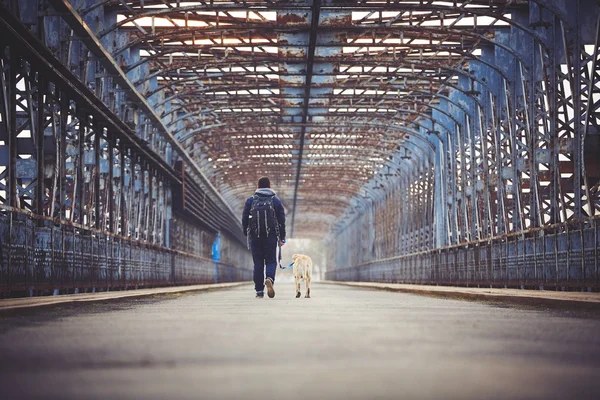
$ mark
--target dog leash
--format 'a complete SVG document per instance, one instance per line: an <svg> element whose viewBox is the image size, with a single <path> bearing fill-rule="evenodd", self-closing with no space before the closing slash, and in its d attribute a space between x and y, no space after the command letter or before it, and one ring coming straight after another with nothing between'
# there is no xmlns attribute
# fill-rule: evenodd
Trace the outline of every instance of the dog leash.
<svg viewBox="0 0 600 400"><path fill-rule="evenodd" d="M281 242L278 237L277 241L278 243L279 253L278 258L278 262L279 268L284 269L281 264L282 256L282 252L281 254L282 248Z"/></svg>
<svg viewBox="0 0 600 400"><path fill-rule="evenodd" d="M282 248L281 243L282 242L278 241L279 253L278 260L279 268L281 269L285 269L289 268L293 266L293 262L291 263L287 266L282 266L281 264L282 256L281 252ZM285 241L284 242L285 244Z"/></svg>

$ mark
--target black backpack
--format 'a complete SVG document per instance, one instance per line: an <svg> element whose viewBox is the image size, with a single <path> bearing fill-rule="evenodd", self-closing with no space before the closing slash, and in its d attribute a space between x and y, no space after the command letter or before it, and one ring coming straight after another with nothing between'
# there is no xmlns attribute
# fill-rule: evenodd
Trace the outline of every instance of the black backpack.
<svg viewBox="0 0 600 400"><path fill-rule="evenodd" d="M256 237L267 237L269 233L274 231L278 237L279 235L279 227L273 203L273 196L262 196L254 195L250 210L249 221L249 232Z"/></svg>

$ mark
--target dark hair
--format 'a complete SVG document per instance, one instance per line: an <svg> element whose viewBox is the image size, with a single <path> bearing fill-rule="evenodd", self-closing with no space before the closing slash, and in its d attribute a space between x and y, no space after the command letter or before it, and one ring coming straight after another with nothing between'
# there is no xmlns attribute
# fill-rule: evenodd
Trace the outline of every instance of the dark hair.
<svg viewBox="0 0 600 400"><path fill-rule="evenodd" d="M270 188L270 181L268 177L261 177L258 181L258 188Z"/></svg>

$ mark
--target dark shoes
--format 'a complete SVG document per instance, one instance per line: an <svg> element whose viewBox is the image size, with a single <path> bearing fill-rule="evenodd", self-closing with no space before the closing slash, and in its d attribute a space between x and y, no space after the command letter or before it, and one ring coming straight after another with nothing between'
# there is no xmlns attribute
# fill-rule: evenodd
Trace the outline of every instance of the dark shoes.
<svg viewBox="0 0 600 400"><path fill-rule="evenodd" d="M265 285L267 289L267 294L269 298L273 298L275 296L275 292L273 286L273 281L271 278L267 278L265 281Z"/></svg>
<svg viewBox="0 0 600 400"><path fill-rule="evenodd" d="M264 298L264 292L257 292L256 294L256 298Z"/></svg>

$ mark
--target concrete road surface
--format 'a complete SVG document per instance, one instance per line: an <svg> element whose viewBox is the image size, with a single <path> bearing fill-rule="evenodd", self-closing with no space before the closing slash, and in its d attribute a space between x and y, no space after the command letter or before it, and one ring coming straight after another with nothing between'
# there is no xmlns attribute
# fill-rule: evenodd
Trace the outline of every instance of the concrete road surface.
<svg viewBox="0 0 600 400"><path fill-rule="evenodd" d="M295 299L293 284L276 284L277 293L274 299L255 299L251 286L193 294L167 295L106 303L75 304L0 315L0 399L304 399L600 399L600 319L597 312L516 307L321 284L314 284L312 299Z"/></svg>

